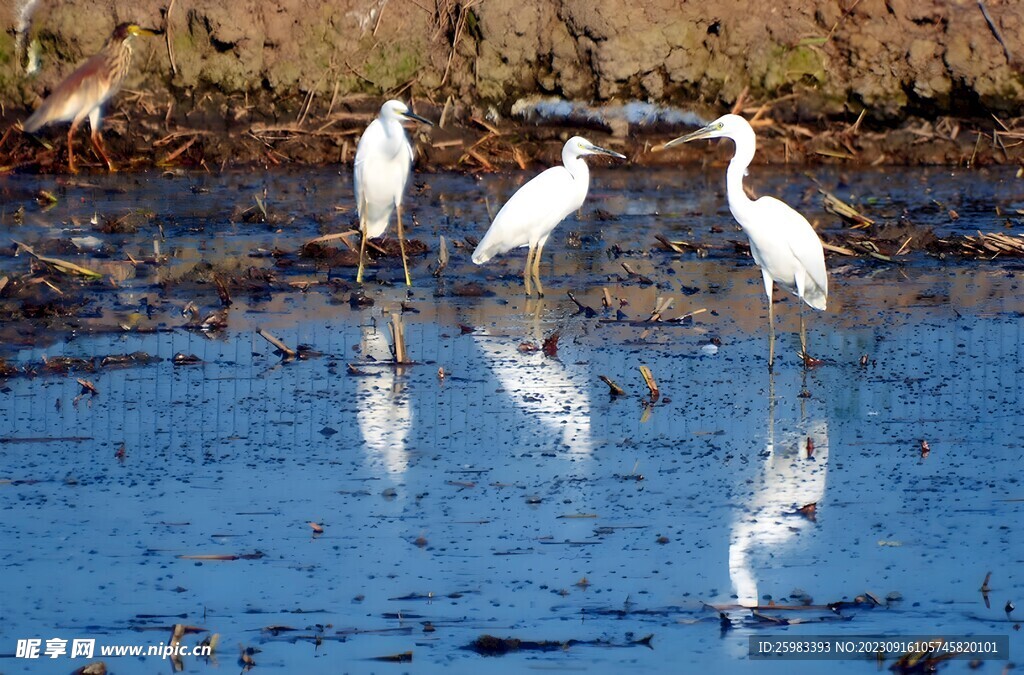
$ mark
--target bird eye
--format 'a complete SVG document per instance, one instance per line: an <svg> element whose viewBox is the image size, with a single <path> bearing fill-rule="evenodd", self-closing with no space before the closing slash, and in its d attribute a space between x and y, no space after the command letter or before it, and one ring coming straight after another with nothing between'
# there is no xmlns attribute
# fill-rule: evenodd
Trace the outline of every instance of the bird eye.
<svg viewBox="0 0 1024 675"><path fill-rule="evenodd" d="M719 122L717 126L720 129L724 128L724 123L720 122Z"/></svg>

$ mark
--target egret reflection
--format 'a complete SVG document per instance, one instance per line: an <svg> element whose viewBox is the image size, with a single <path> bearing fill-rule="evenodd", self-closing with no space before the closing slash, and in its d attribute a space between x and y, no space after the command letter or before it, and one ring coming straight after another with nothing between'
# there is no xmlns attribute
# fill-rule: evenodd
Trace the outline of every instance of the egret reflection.
<svg viewBox="0 0 1024 675"><path fill-rule="evenodd" d="M774 389L770 387L764 464L749 499L733 523L729 551L729 565L731 582L739 604L750 607L761 604L758 583L768 570L777 568L780 560L793 560L799 557L799 535L816 526L812 519L799 514L797 510L804 506L821 502L825 495L829 454L829 432L826 418L806 419L794 428L786 430L776 439ZM813 451L808 453L807 438L813 442Z"/></svg>
<svg viewBox="0 0 1024 675"><path fill-rule="evenodd" d="M403 378L402 368L390 367L391 355L389 344L385 334L374 326L366 326L362 328L361 353L389 366L373 369L371 375L356 377L357 403L357 421L368 463L374 470L393 475L405 473L409 465L408 438L412 427L413 415L408 387Z"/></svg>
<svg viewBox="0 0 1024 675"><path fill-rule="evenodd" d="M546 338L538 320L534 320L525 339L511 335L491 335L474 333L473 338L484 357L485 362L507 397L511 400L522 415L541 424L547 432L546 438L539 439L543 445L549 446L554 442L575 454L590 454L594 444L591 429L589 383L585 370L568 368L560 359L545 356L542 351L524 352L519 348L526 342L531 342L539 347ZM537 304L538 316L543 301Z"/></svg>

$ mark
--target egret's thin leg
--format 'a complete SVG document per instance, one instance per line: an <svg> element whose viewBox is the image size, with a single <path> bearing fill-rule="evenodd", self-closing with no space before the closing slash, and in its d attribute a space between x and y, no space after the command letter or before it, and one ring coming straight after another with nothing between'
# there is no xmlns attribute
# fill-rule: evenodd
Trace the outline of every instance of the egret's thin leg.
<svg viewBox="0 0 1024 675"><path fill-rule="evenodd" d="M801 351L801 358L806 358L808 355L806 333L805 318L803 309L801 306L800 315L800 329Z"/></svg>
<svg viewBox="0 0 1024 675"><path fill-rule="evenodd" d="M365 218L361 214L360 219L360 231L361 237L358 268L356 282L361 284L363 281L364 263L365 257L365 251L367 236L367 232ZM361 213L365 213L365 204L360 209Z"/></svg>
<svg viewBox="0 0 1024 675"><path fill-rule="evenodd" d="M404 242L404 237L400 205L396 205L397 229L399 242L405 276L406 285L411 287L411 280L408 268Z"/></svg>
<svg viewBox="0 0 1024 675"><path fill-rule="evenodd" d="M806 429L808 424L807 415L807 402L808 398L804 396L799 396L800 404L801 423ZM801 391L807 391L807 383L808 369L804 368L802 372L801 385Z"/></svg>
<svg viewBox="0 0 1024 675"><path fill-rule="evenodd" d="M529 245L524 272L524 281L526 296L529 297L532 293L532 286L531 277L532 271L531 267L535 249L534 245Z"/></svg>
<svg viewBox="0 0 1024 675"><path fill-rule="evenodd" d="M539 298L535 300L527 300L524 313L529 315L531 319L529 335L539 344L543 343L545 337L542 330L541 318L544 300Z"/></svg>
<svg viewBox="0 0 1024 675"><path fill-rule="evenodd" d="M770 452L774 452L774 436L775 406L776 402L775 397L774 375L773 371L769 371L769 378L768 407L768 427L767 444Z"/></svg>
<svg viewBox="0 0 1024 675"><path fill-rule="evenodd" d="M774 282L767 270L763 268L761 269L764 286L768 304L769 340L769 353L768 366L769 372L772 372L774 360L774 345L775 341L774 324L773 292Z"/></svg>
<svg viewBox="0 0 1024 675"><path fill-rule="evenodd" d="M539 270L542 252L544 246L546 242L545 240L541 240L538 244L533 263L533 274L538 293L538 297L544 297L544 292L540 277L540 270Z"/></svg>

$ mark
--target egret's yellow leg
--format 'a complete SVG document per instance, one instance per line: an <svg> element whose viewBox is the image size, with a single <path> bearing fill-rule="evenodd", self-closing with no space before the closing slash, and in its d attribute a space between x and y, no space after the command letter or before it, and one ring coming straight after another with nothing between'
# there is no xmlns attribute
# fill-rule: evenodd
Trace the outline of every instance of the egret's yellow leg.
<svg viewBox="0 0 1024 675"><path fill-rule="evenodd" d="M533 269L532 271L538 294L538 297L544 297L544 290L541 282L539 270L542 252L545 242L543 240L538 243L537 249L534 256L533 265Z"/></svg>
<svg viewBox="0 0 1024 675"><path fill-rule="evenodd" d="M365 220L361 215L360 218L360 231L361 237L358 268L356 282L361 284L363 280L364 264L367 235ZM365 214L365 205L361 205L360 211Z"/></svg>
<svg viewBox="0 0 1024 675"><path fill-rule="evenodd" d="M532 293L532 283L531 279L532 273L532 261L534 256L535 248L532 244L528 249L524 273L524 283L526 296L529 297Z"/></svg>
<svg viewBox="0 0 1024 675"><path fill-rule="evenodd" d="M404 237L400 205L396 206L397 228L399 242L405 276L406 285L411 287L411 280L408 268L404 242Z"/></svg>

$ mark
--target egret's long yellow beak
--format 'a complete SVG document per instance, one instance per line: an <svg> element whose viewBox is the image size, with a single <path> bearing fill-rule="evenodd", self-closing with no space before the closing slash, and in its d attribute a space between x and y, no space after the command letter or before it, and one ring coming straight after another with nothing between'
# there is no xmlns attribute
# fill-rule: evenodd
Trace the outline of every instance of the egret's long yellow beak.
<svg viewBox="0 0 1024 675"><path fill-rule="evenodd" d="M708 125L690 133L672 140L664 144L663 148L667 149L684 143L709 137L717 129L711 124Z"/></svg>
<svg viewBox="0 0 1024 675"><path fill-rule="evenodd" d="M432 127L434 124L433 122L412 112L404 112L406 113L401 113L403 117L412 120L418 121Z"/></svg>

